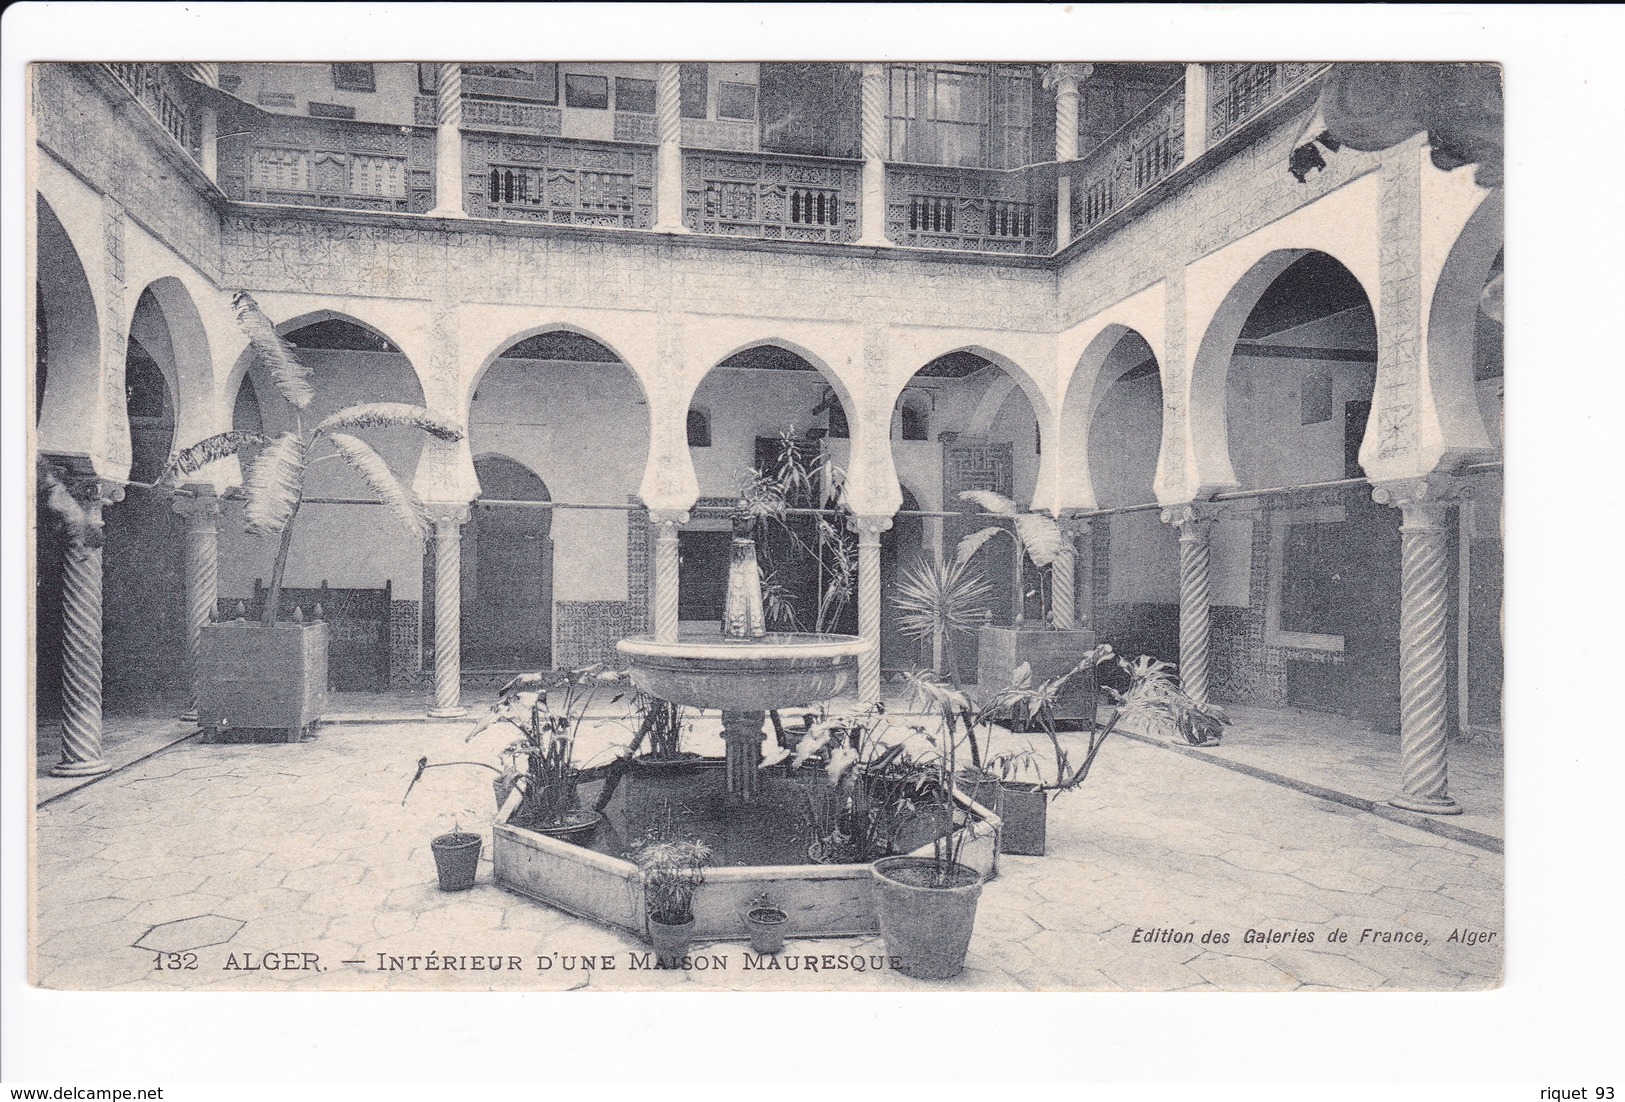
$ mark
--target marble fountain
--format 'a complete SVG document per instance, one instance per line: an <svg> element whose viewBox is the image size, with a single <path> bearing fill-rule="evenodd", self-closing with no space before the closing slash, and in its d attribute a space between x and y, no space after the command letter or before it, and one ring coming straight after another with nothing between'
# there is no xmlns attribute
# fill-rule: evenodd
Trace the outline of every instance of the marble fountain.
<svg viewBox="0 0 1625 1102"><path fill-rule="evenodd" d="M713 814L745 823L773 821L750 816L764 811L762 750L768 712L817 704L844 694L856 684L858 662L875 644L853 635L765 632L753 544L736 534L722 631L638 636L617 643L635 684L648 695L687 707L721 711L725 760L700 760L684 773L653 780L634 768L623 783L635 795L639 784L688 786L695 802L706 802L700 787L709 785ZM788 913L787 937L857 936L878 931L870 865L809 863L746 863L712 866L694 900L695 940L747 939L743 914L762 897ZM578 845L514 825L517 796L501 809L494 830L494 874L499 885L574 914L647 936L647 913L638 868L618 855L618 844ZM990 876L996 871L999 819L958 792L969 833L960 860ZM930 842L913 852L930 855Z"/></svg>

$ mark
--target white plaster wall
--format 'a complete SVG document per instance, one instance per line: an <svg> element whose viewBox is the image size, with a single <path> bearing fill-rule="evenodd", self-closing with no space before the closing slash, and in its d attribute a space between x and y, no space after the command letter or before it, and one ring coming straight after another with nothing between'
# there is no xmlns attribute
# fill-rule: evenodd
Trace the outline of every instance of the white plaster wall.
<svg viewBox="0 0 1625 1102"><path fill-rule="evenodd" d="M1214 525L1210 535L1210 584L1211 602L1216 605L1245 608L1250 606L1250 578L1252 547L1252 517L1248 515L1233 519L1223 518Z"/></svg>
<svg viewBox="0 0 1625 1102"><path fill-rule="evenodd" d="M470 420L470 448L474 458L497 452L533 470L545 483L553 501L590 504L622 503L636 495L648 446L648 410L637 382L625 367L613 364L572 364L526 360L498 360L481 379ZM556 509L552 520L554 597L559 600L626 600L626 514L620 511Z"/></svg>
<svg viewBox="0 0 1625 1102"><path fill-rule="evenodd" d="M705 408L711 415L712 446L708 448L689 448L702 498L733 495L755 462L755 441L758 436L775 437L788 428L800 433L824 421L823 414L813 417L811 411L818 405L827 384L817 371L795 372L755 369L721 369L710 372L697 389L691 405ZM855 420L855 411L848 411L849 424Z"/></svg>
<svg viewBox="0 0 1625 1102"><path fill-rule="evenodd" d="M1107 600L1112 603L1147 603L1178 604L1179 555L1177 536L1172 527L1162 522L1157 510L1113 516L1110 523L1111 565Z"/></svg>
<svg viewBox="0 0 1625 1102"><path fill-rule="evenodd" d="M1371 399L1376 364L1260 357L1239 355L1232 358L1227 389L1227 420L1231 460L1242 488L1258 488L1341 479L1344 475L1344 407L1347 402ZM1369 312L1359 308L1270 336L1265 343L1288 346L1371 350L1375 343ZM1301 387L1305 375L1330 374L1332 378L1332 415L1329 420L1309 425L1301 425Z"/></svg>

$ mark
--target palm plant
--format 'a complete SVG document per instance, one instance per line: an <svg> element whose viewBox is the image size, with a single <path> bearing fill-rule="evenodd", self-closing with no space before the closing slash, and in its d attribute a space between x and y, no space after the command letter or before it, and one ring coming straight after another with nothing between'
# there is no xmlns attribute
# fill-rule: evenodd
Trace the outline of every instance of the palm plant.
<svg viewBox="0 0 1625 1102"><path fill-rule="evenodd" d="M1010 519L1012 526L1008 528L996 525L985 527L962 538L956 552L956 562L968 562L987 543L1001 534L1011 534L1017 546L1016 567L1017 596L1014 613L1018 621L1021 617L1021 606L1026 594L1021 592L1021 566L1023 557L1030 559L1041 572L1053 564L1061 549L1063 539L1060 527L1054 518L1044 512L1025 512L1014 501L995 492L986 490L961 491L960 498L978 505L987 512ZM1047 575L1041 573L1037 588L1043 621L1049 622L1051 609Z"/></svg>
<svg viewBox="0 0 1625 1102"><path fill-rule="evenodd" d="M960 684L957 637L974 630L991 619L992 589L982 575L972 571L966 558L958 557L948 564L939 557L927 558L921 555L905 566L894 584L893 603L898 612L898 626L908 637L931 641L933 671L948 676L955 686Z"/></svg>
<svg viewBox="0 0 1625 1102"><path fill-rule="evenodd" d="M421 537L425 527L423 505L372 446L345 430L372 428L413 427L445 442L462 440L462 427L422 407L406 403L373 402L351 405L307 427L304 415L315 396L309 368L300 361L247 291L237 291L232 299L235 316L254 354L291 408L293 427L273 440L259 433L237 430L216 434L176 453L157 481L171 482L248 448L263 448L254 459L243 487L248 531L253 534L280 536L263 617L265 624L275 623L295 519L303 502L305 475L315 463L339 457L355 470L414 536Z"/></svg>

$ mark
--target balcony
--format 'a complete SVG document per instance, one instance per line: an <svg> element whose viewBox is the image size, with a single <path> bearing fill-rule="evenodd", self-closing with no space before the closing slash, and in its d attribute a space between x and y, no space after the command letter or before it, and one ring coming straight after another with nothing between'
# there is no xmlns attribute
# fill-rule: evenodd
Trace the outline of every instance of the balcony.
<svg viewBox="0 0 1625 1102"><path fill-rule="evenodd" d="M886 173L887 237L895 244L922 248L1047 255L1054 247L1054 193L1040 184L1041 176L1032 170L997 170L910 165L888 165Z"/></svg>
<svg viewBox="0 0 1625 1102"><path fill-rule="evenodd" d="M1207 66L1208 92L1207 145L1211 146L1235 131L1243 124L1306 83L1328 67L1323 63L1216 63Z"/></svg>
<svg viewBox="0 0 1625 1102"><path fill-rule="evenodd" d="M463 142L464 169L467 182L464 209L472 217L525 220L551 224L648 229L654 225L654 151L646 146L552 138L465 132Z"/></svg>
<svg viewBox="0 0 1625 1102"><path fill-rule="evenodd" d="M685 150L683 154L684 224L693 232L770 240L853 242L860 235L861 163L766 153L731 153Z"/></svg>
<svg viewBox="0 0 1625 1102"><path fill-rule="evenodd" d="M263 116L251 132L229 135L219 140L219 186L229 198L249 202L376 211L424 213L434 205L435 139L432 129L285 116Z"/></svg>
<svg viewBox="0 0 1625 1102"><path fill-rule="evenodd" d="M184 85L165 64L120 62L106 64L106 69L129 94L146 108L156 120L195 161L201 158L201 131Z"/></svg>
<svg viewBox="0 0 1625 1102"><path fill-rule="evenodd" d="M1185 86L1175 84L1091 152L1066 170L1072 181L1072 221L1077 233L1086 232L1183 165L1185 134Z"/></svg>

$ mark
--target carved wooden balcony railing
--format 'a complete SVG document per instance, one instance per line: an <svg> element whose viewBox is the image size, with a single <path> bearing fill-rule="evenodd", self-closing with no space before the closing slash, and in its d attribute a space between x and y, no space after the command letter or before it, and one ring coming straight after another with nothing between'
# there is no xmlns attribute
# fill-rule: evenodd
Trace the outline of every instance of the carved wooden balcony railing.
<svg viewBox="0 0 1625 1102"><path fill-rule="evenodd" d="M162 127L196 160L201 156L199 125L187 97L183 82L171 72L171 65L157 63L116 62L106 64L106 68L123 87L150 112Z"/></svg>
<svg viewBox="0 0 1625 1102"><path fill-rule="evenodd" d="M1183 163L1185 130L1185 86L1176 84L1147 106L1144 110L1073 165L1065 166L1072 180L1072 220L1077 233L1089 229L1175 171Z"/></svg>
<svg viewBox="0 0 1625 1102"><path fill-rule="evenodd" d="M230 198L252 202L393 212L426 212L434 206L435 136L430 129L345 121L267 115L258 120L252 132L225 136L219 142L219 185Z"/></svg>
<svg viewBox="0 0 1625 1102"><path fill-rule="evenodd" d="M555 224L651 228L654 221L654 150L644 146L550 138L464 133L464 165L467 178L465 209L470 216L529 220Z"/></svg>
<svg viewBox="0 0 1625 1102"><path fill-rule="evenodd" d="M861 163L767 153L726 153L685 150L683 156L684 224L695 232L774 240L852 242L860 235Z"/></svg>
<svg viewBox="0 0 1625 1102"><path fill-rule="evenodd" d="M887 237L896 244L917 247L1022 254L1047 254L1054 248L1054 192L1037 186L1038 175L1028 170L1008 171L916 165L889 165L886 172Z"/></svg>
<svg viewBox="0 0 1625 1102"><path fill-rule="evenodd" d="M1208 146L1217 142L1328 67L1322 63L1215 63L1207 66L1208 84Z"/></svg>

